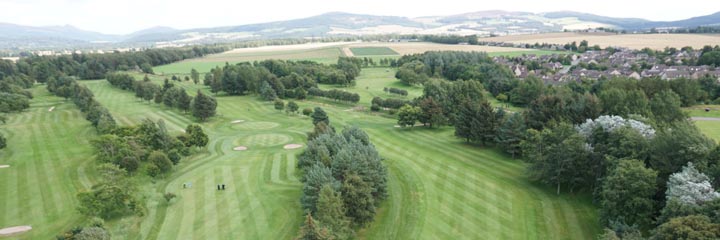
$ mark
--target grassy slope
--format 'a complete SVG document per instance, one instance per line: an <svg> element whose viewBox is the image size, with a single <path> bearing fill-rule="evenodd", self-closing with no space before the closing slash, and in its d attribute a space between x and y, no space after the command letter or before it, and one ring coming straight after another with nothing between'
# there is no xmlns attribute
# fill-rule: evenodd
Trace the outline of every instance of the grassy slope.
<svg viewBox="0 0 720 240"><path fill-rule="evenodd" d="M92 150L88 144L88 140L96 136L94 128L87 121L73 103L53 96L45 90L45 86L37 86L32 89L35 98L31 100L31 108L22 113L9 115L8 123L0 128L9 140L7 149L0 150L0 165L10 165L10 168L0 169L0 228L22 225L30 225L34 228L30 232L16 236L23 239L51 239L62 232L80 224L83 218L76 210L77 203L76 194L80 189L90 188L92 176L88 176L92 171L85 168L91 160ZM57 107L51 112L47 111L52 106Z"/></svg>
<svg viewBox="0 0 720 240"><path fill-rule="evenodd" d="M390 170L390 198L383 203L376 221L359 235L364 239L435 239L522 238L589 239L599 232L596 210L585 197L569 195L555 196L552 191L532 184L524 174L525 164L518 160L513 160L495 150L469 146L452 136L452 129L429 130L425 129L404 130L392 127L396 120L348 110L350 106L320 99L312 99L300 102L301 108L320 105L328 111L334 126L357 125L368 131ZM149 214L142 225L141 236L152 239L191 237L195 238L286 239L293 236L302 219L298 201L301 187L295 174L294 157L300 150L286 151L281 149L283 143L304 142L303 133L310 130L309 117L289 116L273 110L271 103L258 102L256 97L218 97L220 117L202 125L210 133L212 141L206 153L184 161L168 180L169 184L158 184L155 200L164 191L179 193L179 198L168 208L157 200L151 201ZM165 118L173 131L191 122L187 116L161 106L138 102L131 93L112 88L105 81L85 82L122 123L127 124L136 122L145 116ZM381 89L385 86L407 88L416 97L422 89L404 87L391 77L394 72L378 69L364 69L357 86L349 89L362 95L361 105L368 106L371 96L387 96ZM251 147L247 152L236 152L229 150L238 143ZM217 183L225 183L232 188L222 193L213 189ZM192 92L200 86L185 82L181 84ZM181 182L193 182L193 189L180 189ZM240 124L229 124L234 119L249 120ZM264 144L255 144L248 139L258 140Z"/></svg>

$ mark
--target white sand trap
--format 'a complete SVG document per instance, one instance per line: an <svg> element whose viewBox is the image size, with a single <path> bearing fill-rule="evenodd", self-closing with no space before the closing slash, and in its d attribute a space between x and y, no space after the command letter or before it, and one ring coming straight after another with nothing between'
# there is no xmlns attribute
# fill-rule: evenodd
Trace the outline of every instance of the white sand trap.
<svg viewBox="0 0 720 240"><path fill-rule="evenodd" d="M55 108L55 106L52 107L47 111L52 112Z"/></svg>
<svg viewBox="0 0 720 240"><path fill-rule="evenodd" d="M0 237L7 236L8 236L21 233L26 232L32 229L32 227L30 226L14 226L16 227L11 227L0 229Z"/></svg>
<svg viewBox="0 0 720 240"><path fill-rule="evenodd" d="M9 165L0 165L0 169L3 168L8 168L11 166Z"/></svg>
<svg viewBox="0 0 720 240"><path fill-rule="evenodd" d="M246 146L236 146L238 147L234 147L233 150L236 151L244 151L248 149Z"/></svg>
<svg viewBox="0 0 720 240"><path fill-rule="evenodd" d="M283 147L285 149L295 149L300 148L303 146L300 144L288 144Z"/></svg>
<svg viewBox="0 0 720 240"><path fill-rule="evenodd" d="M230 122L234 124L239 123L245 122L245 120L233 120L235 121Z"/></svg>

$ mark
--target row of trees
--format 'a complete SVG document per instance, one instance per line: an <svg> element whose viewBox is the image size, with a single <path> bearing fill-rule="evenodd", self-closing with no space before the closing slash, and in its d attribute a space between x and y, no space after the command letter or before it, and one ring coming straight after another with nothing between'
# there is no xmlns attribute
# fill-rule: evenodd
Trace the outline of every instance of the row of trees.
<svg viewBox="0 0 720 240"><path fill-rule="evenodd" d="M86 118L96 129L100 134L108 133L118 126L113 117L110 113L108 109L101 105L94 97L93 93L88 88L83 85L78 84L74 77L62 76L56 79L52 78L47 84L47 88L49 92L66 99L71 99L74 103L86 116Z"/></svg>
<svg viewBox="0 0 720 240"><path fill-rule="evenodd" d="M97 54L77 54L57 56L34 56L20 59L17 64L17 71L30 77L38 82L44 83L50 80L50 78L57 78L63 75L72 76L76 76L81 79L102 79L108 72L117 71L139 70L148 73L152 73L152 67L179 61L186 59L201 57L207 54L218 53L228 50L224 47L216 47L207 46L203 47L150 49L144 51L136 52Z"/></svg>
<svg viewBox="0 0 720 240"><path fill-rule="evenodd" d="M400 99L395 99L391 98L383 99L379 97L374 97L371 102L371 110L374 111L378 111L382 108L394 109L398 109L407 104L409 104L409 101Z"/></svg>
<svg viewBox="0 0 720 240"><path fill-rule="evenodd" d="M328 98L333 100L346 102L355 103L359 102L360 98L359 94L355 93L348 92L336 89L324 90L317 88L310 88L308 91L308 95L313 96Z"/></svg>
<svg viewBox="0 0 720 240"><path fill-rule="evenodd" d="M247 93L258 93L262 95L263 99L271 101L275 98L294 98L303 99L310 88L317 88L317 83L341 85L345 86L354 85L354 80L358 76L363 63L362 59L350 58L340 58L336 64L328 66L308 61L294 61L272 60L250 63L242 63L234 65L227 64L223 67L216 67L204 76L204 84L211 87L212 92L216 93L222 91L231 95L243 95Z"/></svg>
<svg viewBox="0 0 720 240"><path fill-rule="evenodd" d="M307 148L298 158L298 167L303 170L303 192L301 198L301 204L307 215L305 223L301 229L299 239L354 239L354 228L365 226L373 220L377 208L381 201L387 197L387 171L378 153L365 132L356 127L345 128L341 133L336 133L323 109L315 108L312 117L315 128L313 132L309 133Z"/></svg>
<svg viewBox="0 0 720 240"><path fill-rule="evenodd" d="M163 103L165 106L177 108L185 112L189 111L197 118L203 121L215 115L217 103L213 97L203 94L199 89L195 97L189 96L184 89L177 87L166 78L162 86L152 83L146 75L143 81L137 81L130 75L126 73L109 73L106 77L107 81L112 85L121 89L134 91L137 98L150 102L153 101L158 104Z"/></svg>
<svg viewBox="0 0 720 240"><path fill-rule="evenodd" d="M389 88L387 88L387 87L383 89L384 92L393 94L397 94L403 96L407 96L408 94L407 90L400 89L391 87Z"/></svg>
<svg viewBox="0 0 720 240"><path fill-rule="evenodd" d="M0 113L5 113L18 112L23 110L29 108L29 99L32 99L32 94L26 89L32 87L33 81L31 78L26 75L22 74L17 70L17 66L12 62L8 60L0 60Z"/></svg>

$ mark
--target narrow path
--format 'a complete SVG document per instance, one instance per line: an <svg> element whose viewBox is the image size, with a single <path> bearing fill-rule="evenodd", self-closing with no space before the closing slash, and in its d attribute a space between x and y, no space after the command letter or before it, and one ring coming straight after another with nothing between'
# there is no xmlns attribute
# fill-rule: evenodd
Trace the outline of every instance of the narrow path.
<svg viewBox="0 0 720 240"><path fill-rule="evenodd" d="M343 47L342 50L343 54L347 57L353 57L354 55L352 51L351 51L349 47Z"/></svg>
<svg viewBox="0 0 720 240"><path fill-rule="evenodd" d="M696 121L720 121L720 117L691 117L691 120Z"/></svg>

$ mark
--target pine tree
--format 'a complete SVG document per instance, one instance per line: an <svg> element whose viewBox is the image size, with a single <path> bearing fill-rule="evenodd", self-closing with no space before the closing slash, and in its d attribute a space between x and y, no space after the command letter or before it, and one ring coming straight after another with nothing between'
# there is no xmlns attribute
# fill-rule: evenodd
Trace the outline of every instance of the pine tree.
<svg viewBox="0 0 720 240"><path fill-rule="evenodd" d="M347 208L347 216L351 218L356 226L363 226L372 221L376 211L371 187L359 176L356 174L351 174L346 177L345 181L342 187L342 195L345 205Z"/></svg>
<svg viewBox="0 0 720 240"><path fill-rule="evenodd" d="M502 123L498 129L498 132L495 139L496 143L507 152L511 154L513 158L521 153L520 144L525 138L527 127L524 120L522 114L518 113L514 113L505 119Z"/></svg>
<svg viewBox="0 0 720 240"><path fill-rule="evenodd" d="M469 101L464 101L459 107L455 121L454 125L455 127L455 136L463 138L468 142L472 140L473 136L472 127L475 116L477 112L477 105Z"/></svg>
<svg viewBox="0 0 720 240"><path fill-rule="evenodd" d="M192 99L193 98L186 93L187 92L180 90L182 91L179 91L176 97L176 107L186 112L190 110Z"/></svg>
<svg viewBox="0 0 720 240"><path fill-rule="evenodd" d="M317 220L329 229L332 236L336 239L349 239L353 234L348 217L346 215L346 210L342 199L339 193L336 193L330 185L325 185L321 188L317 206Z"/></svg>
<svg viewBox="0 0 720 240"><path fill-rule="evenodd" d="M191 77L194 83L194 84L198 84L200 76L199 77L199 73L196 69L192 68L191 71Z"/></svg>
<svg viewBox="0 0 720 240"><path fill-rule="evenodd" d="M191 109L194 116L198 118L202 121L204 121L208 118L214 116L216 112L217 103L215 99L202 93L199 89L197 95L192 102Z"/></svg>
<svg viewBox="0 0 720 240"><path fill-rule="evenodd" d="M493 142L496 135L498 124L497 114L494 109L489 102L483 101L479 106L476 117L474 118L472 130L471 130L476 141L478 141L485 145Z"/></svg>
<svg viewBox="0 0 720 240"><path fill-rule="evenodd" d="M306 216L306 219L303 226L301 227L299 235L295 240L327 240L332 239L329 234L327 229L320 227L312 217L312 216L309 212Z"/></svg>

